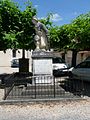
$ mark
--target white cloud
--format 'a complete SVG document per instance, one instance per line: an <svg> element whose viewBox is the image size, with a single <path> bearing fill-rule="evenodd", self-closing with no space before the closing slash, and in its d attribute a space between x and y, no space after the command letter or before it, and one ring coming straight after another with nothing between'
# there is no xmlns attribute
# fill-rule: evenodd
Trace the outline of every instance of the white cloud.
<svg viewBox="0 0 90 120"><path fill-rule="evenodd" d="M38 20L45 19L47 18L44 17L38 17Z"/></svg>
<svg viewBox="0 0 90 120"><path fill-rule="evenodd" d="M57 22L62 20L62 18L59 14L55 13L56 14L52 14L51 19L52 21Z"/></svg>
<svg viewBox="0 0 90 120"><path fill-rule="evenodd" d="M59 14L55 13L56 14L51 14L50 19L51 21L56 22L63 20L61 16ZM38 20L41 19L46 19L46 17L39 17Z"/></svg>
<svg viewBox="0 0 90 120"><path fill-rule="evenodd" d="M38 8L38 5L34 5L35 8Z"/></svg>
<svg viewBox="0 0 90 120"><path fill-rule="evenodd" d="M77 12L72 13L76 16L77 14L78 16L78 12Z"/></svg>

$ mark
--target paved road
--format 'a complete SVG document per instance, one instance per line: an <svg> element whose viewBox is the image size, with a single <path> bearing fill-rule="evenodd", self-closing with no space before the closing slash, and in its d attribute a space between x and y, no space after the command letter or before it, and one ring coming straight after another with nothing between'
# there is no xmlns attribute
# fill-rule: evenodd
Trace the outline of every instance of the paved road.
<svg viewBox="0 0 90 120"><path fill-rule="evenodd" d="M39 103L29 103L13 105L0 105L0 120L90 120L90 100L81 100L83 101L78 100L80 101L65 101L55 102Z"/></svg>

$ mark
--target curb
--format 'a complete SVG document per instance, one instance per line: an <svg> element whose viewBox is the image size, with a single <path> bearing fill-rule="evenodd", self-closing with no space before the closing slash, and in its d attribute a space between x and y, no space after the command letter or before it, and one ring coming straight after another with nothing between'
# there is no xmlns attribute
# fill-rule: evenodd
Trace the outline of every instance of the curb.
<svg viewBox="0 0 90 120"><path fill-rule="evenodd" d="M29 104L34 103L35 105L35 103L39 104L38 103L53 102L66 102L79 101L86 100L84 101L89 100L90 100L90 98L61 98L55 99L56 98L52 99L38 99L24 100L4 100L0 101L0 105L10 105L21 104L25 103L23 104L27 103L31 103Z"/></svg>

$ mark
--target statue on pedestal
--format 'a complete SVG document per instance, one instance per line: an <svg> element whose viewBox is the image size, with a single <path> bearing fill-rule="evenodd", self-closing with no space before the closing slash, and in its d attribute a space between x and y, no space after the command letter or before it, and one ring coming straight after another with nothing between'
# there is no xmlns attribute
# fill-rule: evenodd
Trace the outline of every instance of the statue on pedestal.
<svg viewBox="0 0 90 120"><path fill-rule="evenodd" d="M46 50L48 49L48 31L45 25L37 20L36 18L32 18L34 19L32 21L35 26L36 33L35 38L36 50L42 49L43 51L43 49Z"/></svg>

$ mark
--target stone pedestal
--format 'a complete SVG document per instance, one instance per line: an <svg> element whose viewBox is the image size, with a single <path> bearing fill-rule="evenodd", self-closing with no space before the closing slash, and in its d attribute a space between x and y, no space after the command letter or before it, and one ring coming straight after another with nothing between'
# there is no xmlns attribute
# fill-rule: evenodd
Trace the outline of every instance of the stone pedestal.
<svg viewBox="0 0 90 120"><path fill-rule="evenodd" d="M29 72L29 59L27 58L23 58L19 59L19 72Z"/></svg>
<svg viewBox="0 0 90 120"><path fill-rule="evenodd" d="M32 54L32 67L33 75L35 76L33 81L32 82L32 83L39 84L51 84L53 81L53 72L52 63L52 59L53 55L52 52L48 51L41 50L37 51L33 51Z"/></svg>
<svg viewBox="0 0 90 120"><path fill-rule="evenodd" d="M38 51L33 51L32 54L32 67L33 75L37 76L42 75L51 75L51 77L53 73L52 70L52 56L53 58L52 52L48 51L49 52L41 50L40 50Z"/></svg>

